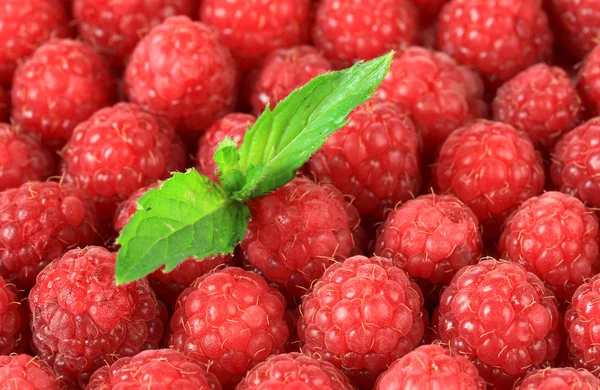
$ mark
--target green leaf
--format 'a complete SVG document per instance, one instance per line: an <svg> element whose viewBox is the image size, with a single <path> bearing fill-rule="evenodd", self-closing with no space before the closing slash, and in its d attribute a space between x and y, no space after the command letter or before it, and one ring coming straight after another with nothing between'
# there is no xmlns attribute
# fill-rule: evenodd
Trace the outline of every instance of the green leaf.
<svg viewBox="0 0 600 390"><path fill-rule="evenodd" d="M246 181L245 173L240 168L239 163L240 157L237 146L237 143L227 136L219 145L213 156L214 161L217 163L219 170L218 177L221 184L228 193L236 192L242 189Z"/></svg>
<svg viewBox="0 0 600 390"><path fill-rule="evenodd" d="M165 265L165 271L173 270L182 260L192 256L202 259L208 256L233 252L234 248L243 239L249 216L249 209L244 204L229 198L221 187L192 169L184 173L176 173L159 188L148 191L138 202L138 210L122 231L116 242L121 245L117 258L115 279L118 284L126 283L142 277Z"/></svg>
<svg viewBox="0 0 600 390"><path fill-rule="evenodd" d="M393 52L365 63L359 63L348 69L318 76L301 88L294 91L271 111L268 107L246 134L239 152L240 156L239 165L241 170L246 173L246 183L243 189L232 195L237 199L255 198L278 188L293 179L295 173L323 144L328 136L345 125L347 116L358 106L370 98L385 76L391 63ZM257 170L250 180L249 170Z"/></svg>

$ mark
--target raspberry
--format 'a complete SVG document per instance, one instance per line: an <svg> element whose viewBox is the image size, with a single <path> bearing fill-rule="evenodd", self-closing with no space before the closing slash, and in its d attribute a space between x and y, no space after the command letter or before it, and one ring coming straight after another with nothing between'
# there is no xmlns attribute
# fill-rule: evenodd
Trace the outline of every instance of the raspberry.
<svg viewBox="0 0 600 390"><path fill-rule="evenodd" d="M448 350L438 345L423 345L393 363L378 379L375 390L404 389L442 389L473 390L485 390L486 386L485 381L480 377L476 368L467 358L459 355L454 355Z"/></svg>
<svg viewBox="0 0 600 390"><path fill-rule="evenodd" d="M3 89L1 85L0 86L0 122L8 122L10 117L9 94Z"/></svg>
<svg viewBox="0 0 600 390"><path fill-rule="evenodd" d="M596 0L547 0L547 8L552 22L555 29L558 43L572 54L578 58L582 58L591 50L595 47L600 36L600 1Z"/></svg>
<svg viewBox="0 0 600 390"><path fill-rule="evenodd" d="M133 357L122 357L110 366L104 366L97 370L92 376L86 390L126 389L159 388L170 389L220 390L221 386L213 375L206 372L206 368L197 362L185 356L179 351L167 349L160 349L141 352Z"/></svg>
<svg viewBox="0 0 600 390"><path fill-rule="evenodd" d="M421 143L416 127L411 119L408 110L390 103L372 99L354 110L347 125L329 137L324 145L313 155L308 164L308 171L314 175L317 181L333 183L344 195L352 197L354 205L362 216L372 216L380 220L386 209L393 208L397 202L408 200L419 191L421 183L420 171Z"/></svg>
<svg viewBox="0 0 600 390"><path fill-rule="evenodd" d="M81 38L92 45L100 53L106 56L114 66L122 66L136 46L140 39L169 16L178 15L186 15L191 17L195 12L192 0L162 0L158 1L132 0L73 0L73 12Z"/></svg>
<svg viewBox="0 0 600 390"><path fill-rule="evenodd" d="M288 49L282 49L275 51L266 59L255 80L252 88L250 100L255 114L261 114L268 104L272 110L277 103L285 98L295 89L302 86L318 75L332 70L332 66L315 48L305 45L292 47Z"/></svg>
<svg viewBox="0 0 600 390"><path fill-rule="evenodd" d="M600 116L579 126L562 137L556 145L552 157L552 163L550 167L550 176L553 183L561 191L575 196L591 207L600 207L600 201L600 171L600 166L596 163L596 159L600 158Z"/></svg>
<svg viewBox="0 0 600 390"><path fill-rule="evenodd" d="M67 38L71 33L65 8L60 0L3 0L0 4L0 85L11 86L13 75L19 63L34 52L36 48L46 41L55 38Z"/></svg>
<svg viewBox="0 0 600 390"><path fill-rule="evenodd" d="M508 215L526 200L542 191L545 179L543 164L540 153L535 150L529 138L509 125L490 121L480 120L471 125L457 130L450 135L442 146L433 173L437 186L442 192L454 194L474 211L484 229L483 234L489 237L498 236L501 225Z"/></svg>
<svg viewBox="0 0 600 390"><path fill-rule="evenodd" d="M89 246L84 249L71 250L40 272L38 279L29 296L32 315L33 340L41 358L47 361L66 384L85 385L93 371L124 356L132 356L143 350L157 348L162 340L167 313L165 307L157 301L146 279L140 279L135 282L115 287L114 278L116 254L100 247Z"/></svg>
<svg viewBox="0 0 600 390"><path fill-rule="evenodd" d="M209 372L216 375L224 389L233 389L241 380L248 370L271 355L282 352L289 333L284 317L286 304L284 298L276 289L269 287L264 279L255 273L232 267L202 276L180 295L170 325L170 345L190 357L207 364Z"/></svg>
<svg viewBox="0 0 600 390"><path fill-rule="evenodd" d="M521 205L517 211L508 218L499 243L499 248L504 258L517 262L530 272L536 274L557 297L570 299L576 288L598 271L598 243L600 239L597 216L577 199L569 195L558 192L548 192L538 197L531 198Z"/></svg>
<svg viewBox="0 0 600 390"><path fill-rule="evenodd" d="M110 105L113 99L113 87L109 69L98 54L89 46L78 41L65 39L46 43L39 47L27 61L16 70L11 91L12 101L12 113L15 122L27 129L40 133L44 141L56 142L60 148L68 139L77 125L87 119L96 111L103 107Z"/></svg>
<svg viewBox="0 0 600 390"><path fill-rule="evenodd" d="M200 17L201 21L214 28L218 33L221 42L230 49L240 69L245 70L260 66L265 57L277 49L290 47L299 44L308 43L310 35L310 0L280 0L276 1L254 0L203 0L200 10Z"/></svg>
<svg viewBox="0 0 600 390"><path fill-rule="evenodd" d="M163 23L153 29L139 43L132 54L124 76L125 88L128 98L150 112L168 118L182 132L204 130L215 120L231 111L236 103L236 93L237 75L234 61L226 48L221 44L213 31L207 26L183 16L168 17Z"/></svg>
<svg viewBox="0 0 600 390"><path fill-rule="evenodd" d="M9 390L13 389L18 390L22 389L33 390L60 390L61 388L59 380L51 369L45 362L26 354L19 355L0 356L0 382L5 389Z"/></svg>
<svg viewBox="0 0 600 390"><path fill-rule="evenodd" d="M515 387L515 390L558 390L562 389L579 390L588 390L600 388L600 380L589 372L585 370L577 370L570 367L564 368L551 368L540 370L527 376L519 385Z"/></svg>
<svg viewBox="0 0 600 390"><path fill-rule="evenodd" d="M244 380L238 386L236 390L282 389L322 390L350 390L354 389L344 375L331 364L325 361L316 360L308 356L298 353L288 353L274 356L259 364L249 372Z"/></svg>
<svg viewBox="0 0 600 390"><path fill-rule="evenodd" d="M306 354L329 362L349 375L355 386L360 387L372 388L376 378L391 363L414 349L424 334L423 298L417 285L410 281L406 273L393 265L389 259L374 257L355 256L329 267L302 301L302 314L298 326L298 333L303 343L302 350Z"/></svg>
<svg viewBox="0 0 600 390"><path fill-rule="evenodd" d="M96 243L97 214L93 204L84 196L80 190L71 185L52 182L28 182L17 188L7 190L0 194L0 273L4 278L15 282L20 288L27 289L32 287L40 270L72 247Z"/></svg>
<svg viewBox="0 0 600 390"><path fill-rule="evenodd" d="M42 146L39 138L34 134L24 132L7 124L0 123L0 191L17 187L28 181L35 181L44 179L53 173L54 167L54 162L51 154Z"/></svg>
<svg viewBox="0 0 600 390"><path fill-rule="evenodd" d="M496 87L508 80L522 70L550 56L552 48L553 36L548 24L548 18L542 9L540 0L452 0L447 4L439 15L438 46L462 64L472 67L478 71L490 87Z"/></svg>
<svg viewBox="0 0 600 390"><path fill-rule="evenodd" d="M297 177L287 184L270 194L248 202L252 217L241 245L248 262L262 272L266 278L281 285L294 296L303 296L312 282L320 277L328 266L349 256L354 247L353 230L360 222L356 209L345 201L342 194L330 184L316 184L305 177Z"/></svg>
<svg viewBox="0 0 600 390"><path fill-rule="evenodd" d="M7 355L16 352L22 352L29 341L29 312L26 304L22 305L22 298L15 285L8 283L0 276L0 355ZM2 368L0 368L0 378L2 378ZM0 366L4 365L0 361Z"/></svg>
<svg viewBox="0 0 600 390"><path fill-rule="evenodd" d="M577 87L586 111L586 115L591 116L597 115L600 111L600 44L586 56L580 69L579 70L577 81Z"/></svg>
<svg viewBox="0 0 600 390"><path fill-rule="evenodd" d="M217 165L213 159L213 156L221 141L228 137L238 143L238 147L241 146L246 130L254 124L256 120L255 116L241 113L230 113L213 123L202 135L198 142L198 149L196 158L197 162L197 168L200 173L216 181L217 179L215 172Z"/></svg>
<svg viewBox="0 0 600 390"><path fill-rule="evenodd" d="M447 343L452 351L470 358L486 381L493 384L499 389L512 388L512 383L530 367L535 367L555 358L560 347L559 324L559 316L556 299L544 286L537 276L528 272L521 266L515 263L498 261L491 259L464 268L457 273L448 288L442 293L437 320L439 334L443 342Z"/></svg>
<svg viewBox="0 0 600 390"><path fill-rule="evenodd" d="M389 71L382 82L378 91L378 97L404 106L410 109L413 118L423 135L424 149L432 154L453 130L461 126L468 125L475 121L479 117L485 117L487 113L486 103L482 100L484 89L480 76L468 68L457 64L455 60L444 53L430 50L419 47L411 47L395 55Z"/></svg>
<svg viewBox="0 0 600 390"><path fill-rule="evenodd" d="M63 150L63 155L67 165L66 174L67 181L74 182L90 196L94 198L101 216L107 218L113 217L117 202L126 198L137 189L169 176L165 169L174 133L170 124L145 112L135 104L119 103L112 107L99 110L87 120L76 127L71 138Z"/></svg>
<svg viewBox="0 0 600 390"><path fill-rule="evenodd" d="M389 214L377 238L375 254L392 259L396 265L404 269L410 277L424 279L433 284L448 284L456 272L466 266L474 264L478 261L482 250L482 241L479 229L479 223L474 213L458 199L450 195L434 195L423 195L409 201Z"/></svg>

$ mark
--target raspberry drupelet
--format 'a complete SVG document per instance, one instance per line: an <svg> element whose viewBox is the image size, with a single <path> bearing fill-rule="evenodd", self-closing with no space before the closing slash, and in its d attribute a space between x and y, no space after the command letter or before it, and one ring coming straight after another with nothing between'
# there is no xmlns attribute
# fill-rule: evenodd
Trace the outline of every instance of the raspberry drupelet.
<svg viewBox="0 0 600 390"><path fill-rule="evenodd" d="M571 367L565 367L563 368L548 368L539 370L525 377L524 380L515 386L514 390L558 390L562 389L579 390L589 390L600 389L600 380L591 373L584 369L577 370Z"/></svg>
<svg viewBox="0 0 600 390"><path fill-rule="evenodd" d="M48 365L44 362L35 357L25 354L18 355L14 354L9 356L5 355L0 356L0 383L8 390L18 390L22 389L33 390L61 390L62 388L59 380L56 375Z"/></svg>
<svg viewBox="0 0 600 390"><path fill-rule="evenodd" d="M600 1L596 0L546 0L548 12L555 31L558 43L565 49L578 58L582 58L597 45L600 32Z"/></svg>
<svg viewBox="0 0 600 390"><path fill-rule="evenodd" d="M314 281L321 277L325 269L335 262L344 260L350 255L354 247L353 230L359 226L360 218L354 206L346 202L341 192L329 183L317 184L304 177L297 177L290 182L272 193L247 202L252 216L241 247L248 262L259 270L268 280L278 283L294 296L303 296Z"/></svg>
<svg viewBox="0 0 600 390"><path fill-rule="evenodd" d="M218 378L223 389L233 389L242 379L250 369L270 356L282 352L290 332L284 318L286 304L282 295L274 288L270 287L262 277L255 273L232 267L202 276L180 295L170 325L170 334L169 345L190 357L208 365L208 370Z"/></svg>
<svg viewBox="0 0 600 390"><path fill-rule="evenodd" d="M591 117L597 115L600 111L600 44L590 51L583 61L577 77L577 87L584 106L586 116Z"/></svg>
<svg viewBox="0 0 600 390"><path fill-rule="evenodd" d="M89 246L83 249L71 250L43 270L29 296L32 320L33 341L40 357L48 362L66 385L85 386L91 374L97 369L113 362L120 357L132 356L144 350L158 348L162 340L167 316L166 308L155 297L145 278L120 286L115 285L114 277L116 254L100 247Z"/></svg>
<svg viewBox="0 0 600 390"><path fill-rule="evenodd" d="M62 147L78 124L89 118L93 113L102 108L111 105L114 99L114 87L109 68L91 46L75 40L66 39L48 42L39 47L17 70L14 77L11 93L11 105L14 122L24 128L41 134L43 141L58 148Z"/></svg>
<svg viewBox="0 0 600 390"><path fill-rule="evenodd" d="M473 210L483 228L483 236L492 237L499 235L502 223L521 203L542 191L545 177L541 154L535 150L532 142L525 134L506 124L483 120L479 120L473 124L454 131L443 144L433 170L434 181L441 192L453 194Z"/></svg>
<svg viewBox="0 0 600 390"><path fill-rule="evenodd" d="M129 100L141 106L147 111L170 120L181 133L205 130L215 120L232 111L235 106L237 96L236 89L238 78L234 61L229 52L220 42L215 33L209 26L192 20L184 16L172 16L151 30L138 44L132 54L124 76L124 87Z"/></svg>
<svg viewBox="0 0 600 390"><path fill-rule="evenodd" d="M348 375L354 385L361 388L372 388L378 375L387 369L387 365L413 350L423 336L426 318L423 309L423 297L418 286L410 280L407 274L386 258L354 256L341 263L337 263L328 268L309 293L304 297L301 308L301 317L298 323L298 333L302 342L302 352L308 355L331 363Z"/></svg>

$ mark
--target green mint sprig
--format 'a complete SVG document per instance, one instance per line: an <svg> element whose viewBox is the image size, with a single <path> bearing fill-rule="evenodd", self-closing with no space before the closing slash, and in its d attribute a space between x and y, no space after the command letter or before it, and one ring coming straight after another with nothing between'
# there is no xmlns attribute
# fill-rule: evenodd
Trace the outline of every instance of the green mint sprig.
<svg viewBox="0 0 600 390"><path fill-rule="evenodd" d="M349 114L372 96L389 69L393 56L393 52L372 60L356 64L349 69L320 75L293 92L272 110L267 107L247 133L239 150L236 143L228 138L222 141L214 155L218 168L219 185L192 169L184 173L176 173L158 188L150 190L138 200L138 208L116 241L121 247L118 253L115 278L117 284L127 283L143 277L164 265L167 272L174 269L180 262L192 255L200 259L210 256L231 253L244 236L250 216L246 201L274 191L294 178L296 172L324 143L327 137L345 125Z"/></svg>

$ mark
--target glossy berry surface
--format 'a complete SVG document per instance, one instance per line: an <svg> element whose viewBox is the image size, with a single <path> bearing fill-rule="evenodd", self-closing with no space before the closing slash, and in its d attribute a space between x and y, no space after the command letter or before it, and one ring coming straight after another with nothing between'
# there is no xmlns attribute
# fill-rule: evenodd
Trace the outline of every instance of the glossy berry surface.
<svg viewBox="0 0 600 390"><path fill-rule="evenodd" d="M22 389L33 390L61 390L60 382L56 375L48 365L44 362L39 360L35 357L25 354L18 355L4 355L0 356L0 381L7 390L18 390Z"/></svg>
<svg viewBox="0 0 600 390"><path fill-rule="evenodd" d="M4 278L0 277L0 355L8 355L17 352L23 352L29 341L29 313L26 305L22 301L23 297L14 284L7 282Z"/></svg>
<svg viewBox="0 0 600 390"><path fill-rule="evenodd" d="M539 370L527 376L519 385L515 387L515 390L556 390L560 389L579 390L597 389L600 388L600 380L595 376L586 370L578 370L568 367L562 368L551 368Z"/></svg>
<svg viewBox="0 0 600 390"><path fill-rule="evenodd" d="M595 47L597 48L592 49L584 59L577 76L577 87L585 109L585 114L588 116L596 116L600 111L600 46Z"/></svg>
<svg viewBox="0 0 600 390"><path fill-rule="evenodd" d="M547 8L556 33L556 37L559 44L573 55L581 59L598 44L597 40L600 33L600 2L597 0L547 0Z"/></svg>

